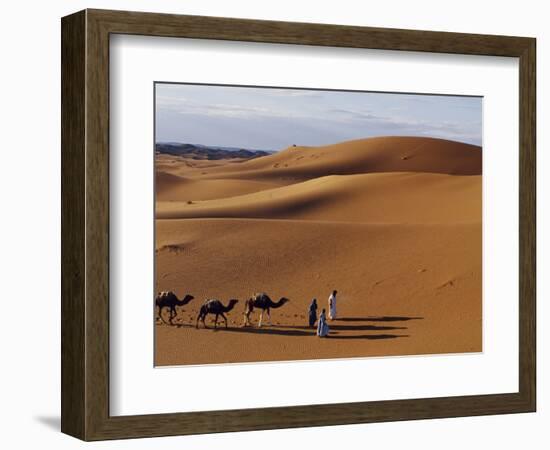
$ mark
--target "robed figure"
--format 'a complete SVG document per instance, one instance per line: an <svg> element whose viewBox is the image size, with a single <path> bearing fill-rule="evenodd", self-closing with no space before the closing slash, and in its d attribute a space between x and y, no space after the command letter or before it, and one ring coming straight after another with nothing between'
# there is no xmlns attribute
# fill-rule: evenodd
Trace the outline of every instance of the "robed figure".
<svg viewBox="0 0 550 450"><path fill-rule="evenodd" d="M314 327L317 320L317 312L318 306L315 297L309 307L308 315L309 321L309 327Z"/></svg>
<svg viewBox="0 0 550 450"><path fill-rule="evenodd" d="M327 322L325 309L323 309L321 315L320 313L317 329L317 336L321 337L325 337L328 336L329 332L329 326Z"/></svg>
<svg viewBox="0 0 550 450"><path fill-rule="evenodd" d="M336 298L337 292L335 289L330 296L328 300L329 308L329 317L332 321L333 320L337 318L337 302Z"/></svg>

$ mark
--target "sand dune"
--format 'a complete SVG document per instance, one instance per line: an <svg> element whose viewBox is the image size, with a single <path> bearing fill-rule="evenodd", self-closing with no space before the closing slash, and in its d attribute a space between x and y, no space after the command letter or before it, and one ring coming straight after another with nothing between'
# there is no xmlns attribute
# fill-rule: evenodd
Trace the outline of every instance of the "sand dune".
<svg viewBox="0 0 550 450"><path fill-rule="evenodd" d="M404 137L362 139L323 147L292 147L273 155L250 160L198 161L158 154L156 160L156 290L173 290L180 296L190 292L196 299L179 314L177 328L156 323L155 365L169 365L440 353L471 352L482 351L482 260L481 256L482 224L482 156L480 147L439 139ZM241 328L243 301L256 291L265 291L275 299L284 295L292 301L273 313L273 328ZM307 306L314 296L324 308L331 289L338 289L341 320L332 322L330 339L318 339L306 325ZM218 298L224 302L235 297L242 301L229 314L229 330L196 330L192 327L204 298Z"/></svg>
<svg viewBox="0 0 550 450"><path fill-rule="evenodd" d="M156 214L158 218L238 217L342 221L370 223L451 223L478 222L481 217L481 176L461 177L427 173L378 173L341 176L329 176L251 194L189 204L185 202L158 202ZM228 190L233 186L228 182Z"/></svg>
<svg viewBox="0 0 550 450"><path fill-rule="evenodd" d="M227 178L251 179L274 179L287 178L293 180L305 180L333 174L340 175L379 172L422 172L461 175L480 175L482 158L480 147L467 144L439 139L416 137L381 137L349 141L332 145L316 147L291 147L272 155L232 165L212 167L203 177L214 178L222 175Z"/></svg>
<svg viewBox="0 0 550 450"><path fill-rule="evenodd" d="M159 325L155 364L199 364L211 362L305 359L333 357L481 351L481 224L445 225L374 225L275 220L231 219L187 219L183 220L157 220L157 290L174 289L180 296L190 291L197 298L180 313L182 328ZM239 328L242 322L243 300L257 290L264 290L274 297L287 296L292 301L272 314L275 327L263 330ZM317 297L321 307L326 307L327 294L336 287L340 290L339 310L344 320L333 323L333 338L324 342L305 327L307 306L313 297ZM227 331L196 330L192 327L202 300L207 297L221 298L224 302L233 297L242 300L229 315L231 329Z"/></svg>
<svg viewBox="0 0 550 450"><path fill-rule="evenodd" d="M190 201L217 199L232 197L254 192L258 192L275 187L277 184L250 180L224 179L203 180L188 178L165 172L156 172L156 198L157 202L162 202L183 201L185 204Z"/></svg>

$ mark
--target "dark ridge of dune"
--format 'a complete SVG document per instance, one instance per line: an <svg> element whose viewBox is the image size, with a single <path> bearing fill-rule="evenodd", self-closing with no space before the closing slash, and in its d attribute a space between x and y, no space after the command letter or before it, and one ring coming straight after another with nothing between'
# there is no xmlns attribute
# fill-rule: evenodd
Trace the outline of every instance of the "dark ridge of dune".
<svg viewBox="0 0 550 450"><path fill-rule="evenodd" d="M480 176L454 176L442 174L410 172L406 173L378 173L323 177L286 186L230 197L195 202L157 201L156 218L258 218L314 220L366 223L450 223L481 222L482 181ZM198 184L221 182L221 180L199 180Z"/></svg>
<svg viewBox="0 0 550 450"><path fill-rule="evenodd" d="M457 175L480 175L482 171L482 150L480 146L442 139L418 137L396 137L392 136L354 140L331 145L316 147L290 147L275 154L247 161L235 166L218 167L209 171L205 178L216 178L223 174L226 178L254 179L276 179L287 178L295 180L304 180L329 175L344 175L380 172L424 172Z"/></svg>
<svg viewBox="0 0 550 450"><path fill-rule="evenodd" d="M155 187L158 200L158 195L172 189L175 185L180 186L189 182L189 180L183 177L178 176L167 172L160 171L155 173Z"/></svg>
<svg viewBox="0 0 550 450"><path fill-rule="evenodd" d="M157 202L187 202L191 203L197 201L220 199L248 194L274 188L276 184L252 180L220 179L193 179L158 170L155 175L156 199Z"/></svg>

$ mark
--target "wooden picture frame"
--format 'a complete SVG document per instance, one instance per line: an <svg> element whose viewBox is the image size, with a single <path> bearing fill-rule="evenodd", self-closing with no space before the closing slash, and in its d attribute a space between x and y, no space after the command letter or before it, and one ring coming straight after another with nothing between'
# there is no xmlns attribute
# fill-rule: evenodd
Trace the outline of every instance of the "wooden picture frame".
<svg viewBox="0 0 550 450"><path fill-rule="evenodd" d="M536 172L535 77L536 41L532 38L344 26L99 10L87 10L62 18L62 365L62 432L86 440L97 440L346 424L526 412L536 411L536 375L535 284L536 204L535 200ZM109 38L110 34L125 34L358 48L515 57L519 58L519 155L520 163L519 218L519 391L514 393L283 407L133 416L109 416Z"/></svg>

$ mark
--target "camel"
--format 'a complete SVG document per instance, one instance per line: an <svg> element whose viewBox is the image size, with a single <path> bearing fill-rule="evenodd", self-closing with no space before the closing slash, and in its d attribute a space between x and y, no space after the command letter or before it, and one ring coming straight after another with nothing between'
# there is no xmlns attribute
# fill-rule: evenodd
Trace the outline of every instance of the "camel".
<svg viewBox="0 0 550 450"><path fill-rule="evenodd" d="M227 329L228 323L225 314L232 310L238 301L237 299L231 299L226 307L224 306L220 300L214 299L207 299L201 307L196 323L197 330L199 326L199 321L203 320L202 321L204 327L208 328L205 323L205 319L208 314L215 314L215 328L217 328L218 317L221 315L225 322L225 326Z"/></svg>
<svg viewBox="0 0 550 450"><path fill-rule="evenodd" d="M278 308L282 306L290 300L282 296L278 302L273 302L267 294L263 293L255 293L252 298L248 299L245 304L244 318L244 322L243 326L250 326L250 314L253 312L254 308L258 308L262 310L260 316L258 326L261 327L262 325L263 314L266 310L268 317L269 325L271 325L270 309Z"/></svg>
<svg viewBox="0 0 550 450"><path fill-rule="evenodd" d="M155 303L156 307L158 307L158 315L163 322L167 323L162 316L162 308L169 308L170 312L169 321L171 326L173 323L173 318L177 316L176 307L185 305L195 298L193 296L188 294L181 300L177 298L176 294L171 291L165 291L159 293L156 298Z"/></svg>

